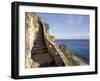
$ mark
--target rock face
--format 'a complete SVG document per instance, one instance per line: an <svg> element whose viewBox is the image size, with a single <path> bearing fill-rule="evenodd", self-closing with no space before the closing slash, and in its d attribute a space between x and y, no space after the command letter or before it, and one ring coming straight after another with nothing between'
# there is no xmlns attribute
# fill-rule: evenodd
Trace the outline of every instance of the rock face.
<svg viewBox="0 0 100 81"><path fill-rule="evenodd" d="M36 14L30 12L26 12L25 15L26 19L25 17L26 21L25 19L25 27L26 25L25 30L25 34L26 32L25 37L26 35L25 40L25 46L26 60L25 67L28 68L41 67L52 66L54 61L53 62L53 58L48 54L48 50L44 41L43 32L43 30L41 26L42 24L40 21L39 17L35 15Z"/></svg>
<svg viewBox="0 0 100 81"><path fill-rule="evenodd" d="M39 25L38 20L39 22L39 17L35 16L36 15L32 12L33 13L29 12L26 12L25 15L25 54L26 58L25 56L26 61L25 66L27 68L31 68L32 66L33 60L31 58L31 51L34 44L34 41L36 37L36 35L39 30Z"/></svg>
<svg viewBox="0 0 100 81"><path fill-rule="evenodd" d="M45 30L44 26L45 27L38 16L34 15L36 14L32 12L26 12L25 15L25 68L30 68L41 67L56 66L63 66L67 65L67 61L63 53L52 43L53 41L51 42L49 42L55 38L53 37L52 36L50 40L50 36L47 35L45 31Z"/></svg>
<svg viewBox="0 0 100 81"><path fill-rule="evenodd" d="M44 37L43 31L42 22L41 21L37 22L39 23L39 30L36 35L36 39L34 41L34 45L31 51L31 56L33 60L34 61L38 63L39 63L39 67L44 67L55 66L54 61L52 57L48 52L48 49L45 42ZM34 65L31 66L34 67Z"/></svg>

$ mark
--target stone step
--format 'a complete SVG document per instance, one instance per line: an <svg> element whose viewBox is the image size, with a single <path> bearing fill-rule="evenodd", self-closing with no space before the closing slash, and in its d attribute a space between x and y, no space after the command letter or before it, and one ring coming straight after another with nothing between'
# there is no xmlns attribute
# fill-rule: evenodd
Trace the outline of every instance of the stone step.
<svg viewBox="0 0 100 81"><path fill-rule="evenodd" d="M45 40L43 38L41 39L36 39L35 42L40 42L44 43Z"/></svg>
<svg viewBox="0 0 100 81"><path fill-rule="evenodd" d="M46 64L47 62L47 64L52 62L53 60L51 56L47 53L40 53L42 54L35 55L32 57L34 61L39 63L41 65L42 64Z"/></svg>
<svg viewBox="0 0 100 81"><path fill-rule="evenodd" d="M36 43L35 42L34 47L46 47L45 43Z"/></svg>
<svg viewBox="0 0 100 81"><path fill-rule="evenodd" d="M36 51L32 52L32 56L35 55L41 54L44 53L48 53L48 50L43 50L41 51Z"/></svg>
<svg viewBox="0 0 100 81"><path fill-rule="evenodd" d="M35 47L31 50L35 51L33 50L48 50L47 47L40 47L42 48L39 47Z"/></svg>
<svg viewBox="0 0 100 81"><path fill-rule="evenodd" d="M39 36L43 37L43 34L42 33L38 33L37 35L39 38Z"/></svg>
<svg viewBox="0 0 100 81"><path fill-rule="evenodd" d="M43 33L42 32L38 32L37 36L38 35L42 35Z"/></svg>
<svg viewBox="0 0 100 81"><path fill-rule="evenodd" d="M34 41L44 41L44 38L43 37L39 37Z"/></svg>
<svg viewBox="0 0 100 81"><path fill-rule="evenodd" d="M44 44L37 44L35 45L34 46L34 47L39 48L46 47L46 45Z"/></svg>
<svg viewBox="0 0 100 81"><path fill-rule="evenodd" d="M35 42L39 41L40 42L44 42L45 41L44 38L38 38L35 40Z"/></svg>
<svg viewBox="0 0 100 81"><path fill-rule="evenodd" d="M45 44L43 40L36 40L34 44Z"/></svg>

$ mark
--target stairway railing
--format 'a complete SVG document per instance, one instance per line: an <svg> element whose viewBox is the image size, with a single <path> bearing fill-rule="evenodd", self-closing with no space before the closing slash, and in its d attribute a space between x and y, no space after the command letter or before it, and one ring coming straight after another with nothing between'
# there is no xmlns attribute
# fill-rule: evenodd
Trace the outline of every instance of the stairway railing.
<svg viewBox="0 0 100 81"><path fill-rule="evenodd" d="M55 60L55 64L58 66L67 66L68 65L67 61L68 63L67 59L61 50L50 40L46 32L45 26L42 22L43 31L44 37L48 50L48 51L54 59Z"/></svg>

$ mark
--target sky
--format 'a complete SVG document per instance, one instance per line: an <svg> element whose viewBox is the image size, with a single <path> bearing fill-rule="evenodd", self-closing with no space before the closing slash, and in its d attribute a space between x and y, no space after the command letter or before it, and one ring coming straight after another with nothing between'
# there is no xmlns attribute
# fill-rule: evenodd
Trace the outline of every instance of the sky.
<svg viewBox="0 0 100 81"><path fill-rule="evenodd" d="M57 39L89 39L89 16L87 15L82 15L68 14L60 14L46 13L37 13L38 16L41 17L42 22L47 22L49 25L49 29L50 27L49 31L50 35L56 36L54 37Z"/></svg>

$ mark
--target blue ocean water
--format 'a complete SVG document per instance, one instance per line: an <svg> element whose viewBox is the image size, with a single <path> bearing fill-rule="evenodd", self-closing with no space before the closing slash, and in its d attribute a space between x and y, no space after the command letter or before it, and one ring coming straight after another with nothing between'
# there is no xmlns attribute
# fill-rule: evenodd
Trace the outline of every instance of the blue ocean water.
<svg viewBox="0 0 100 81"><path fill-rule="evenodd" d="M85 39L87 40L82 39L84 40L80 39L76 40L71 39L73 40L65 39L61 40L63 39L58 39L60 40L56 40L55 42L58 47L60 44L64 44L69 48L70 52L71 52L77 56L78 56L83 59L83 60L89 64L89 40Z"/></svg>

